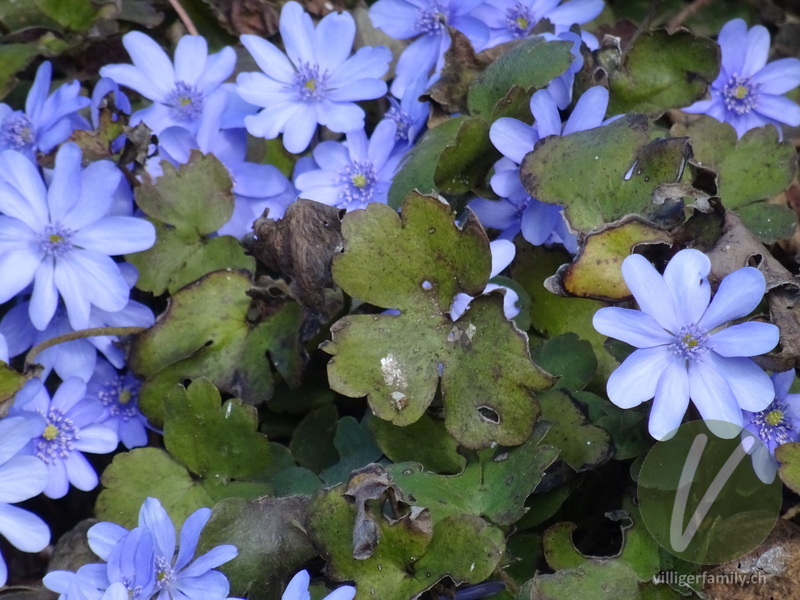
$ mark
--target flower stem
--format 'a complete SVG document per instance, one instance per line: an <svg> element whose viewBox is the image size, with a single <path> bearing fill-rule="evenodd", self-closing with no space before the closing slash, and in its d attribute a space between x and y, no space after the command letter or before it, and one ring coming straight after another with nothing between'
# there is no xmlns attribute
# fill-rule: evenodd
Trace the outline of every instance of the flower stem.
<svg viewBox="0 0 800 600"><path fill-rule="evenodd" d="M104 336L113 335L117 336L126 335L134 335L146 331L146 327L137 326L133 327L103 327L93 328L76 331L53 337L38 344L31 348L25 357L24 372L29 372L34 365L36 357L43 351L58 344L84 338L99 336Z"/></svg>
<svg viewBox="0 0 800 600"><path fill-rule="evenodd" d="M169 0L170 4L176 12L189 33L190 34L196 36L200 34L188 14L178 0Z"/></svg>

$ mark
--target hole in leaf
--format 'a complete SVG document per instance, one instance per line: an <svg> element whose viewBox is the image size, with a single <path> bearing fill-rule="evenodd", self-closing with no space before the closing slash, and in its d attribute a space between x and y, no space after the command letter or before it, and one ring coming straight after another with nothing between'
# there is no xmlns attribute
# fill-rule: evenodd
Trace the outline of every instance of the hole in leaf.
<svg viewBox="0 0 800 600"><path fill-rule="evenodd" d="M480 406L477 410L483 419L488 422L495 424L500 424L500 419L499 415L493 408L486 406Z"/></svg>

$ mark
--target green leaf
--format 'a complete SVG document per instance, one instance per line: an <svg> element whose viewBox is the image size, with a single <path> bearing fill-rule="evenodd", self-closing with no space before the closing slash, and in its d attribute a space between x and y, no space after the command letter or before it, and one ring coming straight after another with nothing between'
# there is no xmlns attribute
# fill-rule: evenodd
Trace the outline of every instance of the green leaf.
<svg viewBox="0 0 800 600"><path fill-rule="evenodd" d="M15 85L17 81L15 75L27 67L39 53L38 49L34 46L29 44L12 44L0 44L0 98L5 97Z"/></svg>
<svg viewBox="0 0 800 600"><path fill-rule="evenodd" d="M549 82L566 71L574 59L571 53L572 43L567 41L544 41L542 37L537 36L526 39L503 54L483 71L470 87L467 101L470 114L487 120L491 119L498 104L515 85L526 91L526 99L530 97L535 90L547 86Z"/></svg>
<svg viewBox="0 0 800 600"><path fill-rule="evenodd" d="M483 182L487 173L499 156L489 138L489 125L481 119L468 119L462 123L452 144L445 147L441 153L434 174L434 184L440 193L454 196L465 194Z"/></svg>
<svg viewBox="0 0 800 600"><path fill-rule="evenodd" d="M640 595L637 580L634 571L623 562L595 560L585 563L578 568L561 570L553 574L537 575L532 581L532 598L540 598L550 600L573 600L577 598L584 600L640 600Z"/></svg>
<svg viewBox="0 0 800 600"><path fill-rule="evenodd" d="M5 416L6 412L4 403L12 399L17 393L31 377L21 373L10 367L2 361L0 361L0 415Z"/></svg>
<svg viewBox="0 0 800 600"><path fill-rule="evenodd" d="M231 585L231 595L271 600L278 600L284 584L308 561L318 555L301 524L305 521L307 499L298 497L266 498L255 500L227 499L214 506L211 517L203 530L198 547L198 555L220 544L234 544L238 551L237 558L217 568L226 575Z"/></svg>
<svg viewBox="0 0 800 600"><path fill-rule="evenodd" d="M466 514L485 517L499 525L511 525L525 513L524 502L539 483L545 471L558 457L558 449L548 445L541 445L542 438L547 430L547 426L539 425L526 443L514 450L495 452L487 451L481 452L478 460L469 463L462 474L455 476L444 476L424 471L421 465L413 463L399 463L386 468L406 496L414 497L414 505L430 509L434 524L449 516Z"/></svg>
<svg viewBox="0 0 800 600"><path fill-rule="evenodd" d="M338 453L334 445L334 440L338 419L338 411L334 405L329 404L311 412L300 422L292 437L289 447L293 456L299 465L318 473L337 462Z"/></svg>
<svg viewBox="0 0 800 600"><path fill-rule="evenodd" d="M581 389L590 381L597 368L597 361L590 343L581 339L575 334L571 332L554 337L538 346L533 353L534 358L540 366L559 378L554 387L573 391Z"/></svg>
<svg viewBox="0 0 800 600"><path fill-rule="evenodd" d="M609 435L605 430L590 423L580 408L566 391L559 390L548 390L540 395L539 399L542 410L542 419L550 423L551 427L545 440L560 450L560 457L574 470L578 472L589 470L609 460L613 452Z"/></svg>
<svg viewBox="0 0 800 600"><path fill-rule="evenodd" d="M526 155L521 165L520 176L525 189L534 197L544 202L566 206L565 213L573 228L585 233L603 224L615 221L629 214L638 214L650 220L656 220L671 207L653 203L659 198L660 185L678 182L691 150L685 138L656 139L652 141L648 120L642 115L627 115L605 126L564 136L550 136L539 141L533 152Z"/></svg>
<svg viewBox="0 0 800 600"><path fill-rule="evenodd" d="M167 450L193 473L214 484L223 484L232 480L245 479L267 468L270 461L268 439L257 431L257 414L253 407L242 405L239 399L229 399L221 407L221 397L217 389L206 379L197 379L186 388L177 386L169 392L164 403L165 412L164 439Z"/></svg>
<svg viewBox="0 0 800 600"><path fill-rule="evenodd" d="M675 124L671 130L673 135L688 136L693 152L692 163L714 171L717 175L717 194L726 208L737 211L750 203L777 195L791 185L797 170L796 152L791 141L780 142L777 129L771 124L749 130L740 140L732 126L705 115L699 115L696 120L688 124Z"/></svg>
<svg viewBox="0 0 800 600"><path fill-rule="evenodd" d="M233 212L234 203L231 180L227 170L216 157L193 150L189 162L177 169L166 161L162 162L163 174L154 182L147 177L136 189L136 203L155 223L157 230L157 242L151 249L125 257L140 270L139 288L156 294L171 293L213 271L229 268L241 268L255 271L254 258L247 255L236 239L229 236L209 237L229 220Z"/></svg>
<svg viewBox="0 0 800 600"><path fill-rule="evenodd" d="M573 399L584 405L590 420L610 434L614 447L614 459L619 460L627 460L641 455L653 444L643 425L645 421L642 409L619 409L608 400L590 392L579 391L572 394Z"/></svg>
<svg viewBox="0 0 800 600"><path fill-rule="evenodd" d="M159 448L138 448L129 452L117 454L110 465L104 471L101 478L103 489L98 496L95 508L97 518L114 522L128 528L134 528L138 523L138 516L142 504L147 497L158 498L178 528L189 515L199 508L213 505L212 498L199 482L193 479L183 466Z"/></svg>
<svg viewBox="0 0 800 600"><path fill-rule="evenodd" d="M643 113L656 118L668 109L685 107L704 97L710 85L717 77L720 67L720 55L719 46L709 38L698 37L687 31L679 31L671 35L664 30L639 34L623 57L619 70L613 70L608 74L610 94L608 112L612 115L627 113Z"/></svg>
<svg viewBox="0 0 800 600"><path fill-rule="evenodd" d="M169 390L186 379L205 377L217 388L254 405L268 398L273 388L273 376L265 354L269 353L278 371L293 382L300 370L300 350L298 334L302 313L300 305L289 301L264 307L263 320L251 320L250 312L252 300L246 293L253 285L248 272L239 271L216 271L181 289L171 297L169 307L156 324L136 339L131 350L131 367L146 379L140 391L139 400L142 410L157 427L163 422L163 401Z"/></svg>
<svg viewBox="0 0 800 600"><path fill-rule="evenodd" d="M366 421L359 422L352 417L347 416L339 420L334 438L334 445L340 458L338 462L321 473L320 477L330 486L347 480L353 470L363 467L378 460L382 453L375 443Z"/></svg>
<svg viewBox="0 0 800 600"><path fill-rule="evenodd" d="M332 341L323 347L332 357L327 369L331 388L349 397L367 396L374 415L401 426L416 422L431 404L440 382L447 430L460 443L473 449L492 444L518 445L528 438L539 409L531 392L548 387L551 378L531 361L526 336L504 317L500 293L485 294L472 301L470 309L454 324L448 314L456 293L478 294L485 286L489 273L488 239L470 212L461 229L455 225L449 206L433 198L411 194L399 214L384 204L370 204L366 210L349 213L342 222L346 250L333 260L333 278L350 295L379 306L401 309L401 315L357 315L344 317L331 327Z"/></svg>
<svg viewBox="0 0 800 600"><path fill-rule="evenodd" d="M762 202L757 202L738 208L737 213L745 225L765 244L770 245L781 239L786 239L791 237L797 225L797 214L787 206Z"/></svg>
<svg viewBox="0 0 800 600"><path fill-rule="evenodd" d="M112 6L108 6L104 9L98 9L91 0L33 0L43 14L52 19L66 29L79 32L84 32L97 20L110 12L115 12Z"/></svg>
<svg viewBox="0 0 800 600"><path fill-rule="evenodd" d="M592 320L596 311L608 304L590 299L562 297L552 293L544 287L544 281L556 272L558 266L572 259L569 254L562 250L549 250L543 247L533 247L527 243L518 248L512 270L513 278L522 285L530 297L535 310L531 311L532 327L544 337L553 337L566 333L574 333L591 344L597 360L597 371L594 379L605 385L605 379L620 364L604 349L604 343L607 338L596 331L592 325Z"/></svg>
<svg viewBox="0 0 800 600"><path fill-rule="evenodd" d="M781 465L779 471L782 482L788 487L796 493L800 493L800 443L794 442L790 442L779 446L775 449L775 457Z"/></svg>
<svg viewBox="0 0 800 600"><path fill-rule="evenodd" d="M587 236L572 263L562 266L546 284L549 289L562 295L569 295L607 300L620 300L631 296L630 292L622 276L621 265L625 258L631 254L636 247L649 244L671 244L672 238L669 233L653 226L635 215L631 215L599 231L591 233Z"/></svg>
<svg viewBox="0 0 800 600"><path fill-rule="evenodd" d="M403 427L399 427L387 421L368 415L367 420L376 442L383 453L393 462L416 462L421 464L424 470L439 473L461 473L466 463L465 457L457 452L458 444L447 432L443 422L435 419L424 413L419 420L412 424Z"/></svg>
<svg viewBox="0 0 800 600"><path fill-rule="evenodd" d="M405 600L418 596L448 574L457 582L477 583L487 578L497 566L504 549L504 537L501 531L477 517L466 515L453 516L442 520L432 527L423 514L416 517L404 516L391 523L381 514L374 515L379 527L378 542L373 554L368 559L353 559L353 530L356 519L356 508L343 494L343 486L330 491L316 494L309 507L309 523L312 537L328 564L328 572L335 580L355 582L357 599L380 598L384 600Z"/></svg>

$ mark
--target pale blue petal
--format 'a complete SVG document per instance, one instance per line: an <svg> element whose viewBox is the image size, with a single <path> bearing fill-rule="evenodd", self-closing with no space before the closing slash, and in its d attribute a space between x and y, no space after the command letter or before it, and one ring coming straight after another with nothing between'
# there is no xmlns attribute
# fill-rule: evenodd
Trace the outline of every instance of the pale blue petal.
<svg viewBox="0 0 800 600"><path fill-rule="evenodd" d="M121 255L144 251L152 247L156 238L155 228L149 221L135 217L106 217L87 226L73 236L72 240L75 245L86 250L108 255Z"/></svg>
<svg viewBox="0 0 800 600"><path fill-rule="evenodd" d="M296 65L303 63L316 64L317 60L312 43L315 33L311 18L297 2L289 2L283 6L280 17L279 28L286 52L292 62Z"/></svg>
<svg viewBox="0 0 800 600"><path fill-rule="evenodd" d="M567 135L577 132L599 127L603 122L607 108L609 96L607 89L601 86L595 86L584 92L574 108L572 113L564 126L563 135Z"/></svg>
<svg viewBox="0 0 800 600"><path fill-rule="evenodd" d="M103 160L91 163L81 174L80 199L64 220L64 224L76 231L100 219L108 214L118 188L122 182L122 175L118 168L110 161Z"/></svg>
<svg viewBox="0 0 800 600"><path fill-rule="evenodd" d="M238 552L235 546L231 545L220 545L212 549L195 560L185 569L180 574L185 577L198 577L219 566L228 562L237 556Z"/></svg>
<svg viewBox="0 0 800 600"><path fill-rule="evenodd" d="M205 69L208 52L208 48L206 40L202 36L186 35L181 38L176 47L174 57L174 69L176 82L181 81L188 84L195 84Z"/></svg>
<svg viewBox="0 0 800 600"><path fill-rule="evenodd" d="M369 7L369 17L375 27L382 30L391 37L400 40L413 37L422 32L417 25L419 18L419 8L402 0L380 0Z"/></svg>
<svg viewBox="0 0 800 600"><path fill-rule="evenodd" d="M493 123L490 129L490 139L497 150L518 165L522 162L525 155L533 150L538 137L536 129L516 119L508 117L502 117Z"/></svg>
<svg viewBox="0 0 800 600"><path fill-rule="evenodd" d="M681 323L688 324L697 323L703 315L709 304L711 293L707 278L710 272L711 264L707 256L701 252L693 249L684 249L677 253L669 262L664 272L664 280L671 291L677 317Z"/></svg>
<svg viewBox="0 0 800 600"><path fill-rule="evenodd" d="M364 128L364 119L365 113L360 107L353 103L335 103L325 101L317 106L314 127L311 131L312 136L316 126L316 122L326 126L332 131L340 133L350 132L354 130L358 130Z"/></svg>
<svg viewBox="0 0 800 600"><path fill-rule="evenodd" d="M227 577L218 571L210 571L199 577L178 577L172 588L186 595L186 597L191 599L216 600L225 600L229 592L229 583Z"/></svg>
<svg viewBox="0 0 800 600"><path fill-rule="evenodd" d="M750 77L754 75L766 65L770 48L770 35L768 31L764 26L756 25L749 30L746 37L746 46L747 50L745 60L742 69L739 75L745 77Z"/></svg>
<svg viewBox="0 0 800 600"><path fill-rule="evenodd" d="M50 477L46 466L40 459L32 456L16 456L5 462L0 468L0 504L22 502L39 495L44 489Z"/></svg>
<svg viewBox="0 0 800 600"><path fill-rule="evenodd" d="M313 107L304 104L291 120L286 123L283 132L283 142L285 149L294 154L298 154L307 149L317 128L317 118Z"/></svg>
<svg viewBox="0 0 800 600"><path fill-rule="evenodd" d="M515 257L516 249L512 241L505 240L495 240L490 243L490 248L492 263L490 278L493 278L500 274L505 268L509 266Z"/></svg>
<svg viewBox="0 0 800 600"><path fill-rule="evenodd" d="M325 16L317 25L314 38L318 55L320 70L333 72L346 61L352 50L356 29L354 19L347 11L340 13L332 12Z"/></svg>
<svg viewBox="0 0 800 600"><path fill-rule="evenodd" d="M253 57L259 67L271 78L283 84L289 84L293 83L296 71L284 53L271 43L257 36L246 34L240 37L241 42ZM241 85L243 81L258 81L248 77L252 74L240 74L237 79L237 84Z"/></svg>
<svg viewBox="0 0 800 600"><path fill-rule="evenodd" d="M269 139L273 139L291 123L300 118L305 118L314 122L314 128L316 124L312 111L309 116L306 106L292 102L288 102L284 104L275 105L262 111L256 115L250 115L245 118L245 124L248 132L254 136Z"/></svg>
<svg viewBox="0 0 800 600"><path fill-rule="evenodd" d="M632 408L654 397L659 379L662 373L674 355L667 346L655 346L657 347L636 350L629 356L624 361L610 376L607 383L607 390L608 396L612 403L621 408Z"/></svg>
<svg viewBox="0 0 800 600"><path fill-rule="evenodd" d="M295 575L290 581L283 593L282 600L310 600L310 595L308 591L308 586L310 582L310 576L306 570L302 570Z"/></svg>
<svg viewBox="0 0 800 600"><path fill-rule="evenodd" d="M710 331L730 321L747 315L753 311L761 301L765 292L766 284L763 274L759 270L752 267L744 267L729 274L722 281L708 308L698 324L703 331Z"/></svg>
<svg viewBox="0 0 800 600"><path fill-rule="evenodd" d="M773 384L775 399L783 401L789 392L789 390L795 378L795 369L790 369L786 371L773 373L773 374L770 378Z"/></svg>
<svg viewBox="0 0 800 600"><path fill-rule="evenodd" d="M385 82L375 78L369 78L367 79L360 79L338 88L327 91L326 95L326 99L334 102L349 102L375 99L380 98L386 94L387 90L387 86Z"/></svg>
<svg viewBox="0 0 800 600"><path fill-rule="evenodd" d="M44 106L51 87L52 70L52 66L49 61L45 61L38 68L32 85L27 96L25 106L25 112L34 122L40 120L42 116L42 110Z"/></svg>
<svg viewBox="0 0 800 600"><path fill-rule="evenodd" d="M49 473L49 479L47 485L42 493L49 498L54 499L64 498L69 490L70 483L67 474L65 465L63 460L57 460L47 466Z"/></svg>
<svg viewBox="0 0 800 600"><path fill-rule="evenodd" d="M148 497L143 504L140 510L139 517L139 525L148 529L153 537L155 543L156 553L171 560L175 551L176 539L174 526L168 514L157 498Z"/></svg>
<svg viewBox="0 0 800 600"><path fill-rule="evenodd" d="M650 348L656 346L667 345L675 342L675 336L666 331L649 315L639 311L617 307L606 307L598 310L593 317L593 326L601 334L620 340L637 348Z"/></svg>
<svg viewBox="0 0 800 600"><path fill-rule="evenodd" d="M541 245L548 242L555 228L562 220L562 214L561 207L540 202L532 198L523 212L520 224L522 234L524 238L533 245Z"/></svg>
<svg viewBox="0 0 800 600"><path fill-rule="evenodd" d="M324 600L352 600L356 593L356 588L352 586L347 585L341 586L325 597Z"/></svg>
<svg viewBox="0 0 800 600"><path fill-rule="evenodd" d="M351 57L332 73L327 83L329 88L342 88L350 86L365 85L368 79L379 79L385 75L388 70L392 57L391 51L383 46L372 47L366 46L361 48ZM378 97L370 95L376 93L377 88L373 88L369 96L365 95L357 99L368 99Z"/></svg>
<svg viewBox="0 0 800 600"><path fill-rule="evenodd" d="M0 470L2 465L8 461L33 438L39 436L43 431L46 424L43 418L38 415L26 413L20 416L7 416L0 420ZM21 500L4 500L0 498L0 502L17 502ZM5 489L0 485L0 494Z"/></svg>
<svg viewBox="0 0 800 600"><path fill-rule="evenodd" d="M764 94L777 95L784 94L792 90L800 84L800 60L793 58L785 58L773 61L768 64L753 76L752 81L760 86L759 93Z"/></svg>
<svg viewBox="0 0 800 600"><path fill-rule="evenodd" d="M549 92L546 89L537 91L532 97L530 103L530 109L535 120L534 124L539 137L542 138L552 135L562 135L562 125L560 116L556 104Z"/></svg>
<svg viewBox="0 0 800 600"><path fill-rule="evenodd" d="M38 552L44 549L50 542L50 532L46 523L38 516L24 509L10 505L0 504L0 533L14 546L24 552Z"/></svg>
<svg viewBox="0 0 800 600"><path fill-rule="evenodd" d="M236 59L236 54L232 47L225 47L220 51L207 57L206 68L197 80L196 85L206 95L210 94L219 88L231 75L235 69Z"/></svg>
<svg viewBox="0 0 800 600"><path fill-rule="evenodd" d="M3 284L0 288L0 304L7 302L30 284L41 261L40 257L31 253L26 249L20 250L6 250L0 254L0 273L3 273Z"/></svg>
<svg viewBox="0 0 800 600"><path fill-rule="evenodd" d="M629 255L623 262L622 269L623 277L629 289L638 303L641 310L654 318L662 328L677 334L683 324L677 318L671 292L663 278L655 269L646 258L637 254Z"/></svg>
<svg viewBox="0 0 800 600"><path fill-rule="evenodd" d="M72 451L64 463L68 480L77 489L83 491L90 491L96 488L99 483L98 477L94 469L85 457L79 452ZM84 430L80 431L83 435Z"/></svg>
<svg viewBox="0 0 800 600"><path fill-rule="evenodd" d="M429 74L436 64L441 52L442 36L450 36L446 33L441 34L423 35L409 45L402 53L395 68L395 78L391 85L391 93L396 97L402 97L406 90L415 84L420 76Z"/></svg>
<svg viewBox="0 0 800 600"><path fill-rule="evenodd" d="M778 327L772 324L752 321L731 326L712 334L709 339L708 345L720 356L727 357L755 356L769 352L778 344L780 333Z"/></svg>
<svg viewBox="0 0 800 600"><path fill-rule="evenodd" d="M729 358L719 356L714 352L710 352L703 359L718 373L722 376L730 387L737 401L738 407L751 412L759 412L767 408L775 396L774 388L770 379L763 370L750 359L737 357Z"/></svg>
<svg viewBox="0 0 800 600"><path fill-rule="evenodd" d="M76 191L81 189L81 168L82 154L80 149L75 143L67 143L60 148L56 156L53 177L50 183L47 196L50 218L50 222L63 222L66 216L73 208L77 202L79 197Z"/></svg>
<svg viewBox="0 0 800 600"><path fill-rule="evenodd" d="M721 51L723 75L729 77L735 74L743 74L743 68L747 51L747 46L746 42L747 34L747 26L744 20L740 19L735 19L726 23L721 29L717 40Z"/></svg>
<svg viewBox="0 0 800 600"><path fill-rule="evenodd" d="M482 198L476 198L469 202L469 206L478 217L482 225L486 228L491 228L500 230L504 230L518 223L517 212L517 207L506 200L489 200Z"/></svg>
<svg viewBox="0 0 800 600"><path fill-rule="evenodd" d="M794 127L800 125L800 105L786 97L777 95L768 95L764 94L759 97L757 106L755 110L760 114L781 123Z"/></svg>
<svg viewBox="0 0 800 600"><path fill-rule="evenodd" d="M39 224L39 227L48 221L47 196L47 190L38 171L28 158L18 152L11 150L7 150L0 154L0 180L4 180L18 191L21 197L30 207L30 211L35 215L30 222ZM0 204L0 209L5 212L8 207L4 204Z"/></svg>
<svg viewBox="0 0 800 600"><path fill-rule="evenodd" d="M201 532L211 515L211 509L203 507L197 510L188 517L181 528L180 535L179 551L175 562L174 569L180 572L193 558ZM191 573L183 572L188 577L201 575L206 571L223 563L220 563L201 571L197 570Z"/></svg>
<svg viewBox="0 0 800 600"><path fill-rule="evenodd" d="M33 291L30 299L29 314L31 321L38 330L44 330L52 319L56 311L58 303L58 291L55 284L54 277L55 271L52 259L48 258L41 262L35 274Z"/></svg>
<svg viewBox="0 0 800 600"><path fill-rule="evenodd" d="M691 398L703 419L721 421L742 427L743 422L742 411L733 392L724 375L720 373L711 365L701 361L689 361L689 381Z"/></svg>
<svg viewBox="0 0 800 600"><path fill-rule="evenodd" d="M108 561L113 549L122 538L130 532L127 529L115 523L109 522L102 522L94 525L89 529L87 534L88 544L91 550L104 561Z"/></svg>
<svg viewBox="0 0 800 600"><path fill-rule="evenodd" d="M175 85L174 69L172 63L167 55L157 42L143 33L136 31L131 31L122 38L123 44L137 70L141 71L148 83L148 90L158 90L158 95L148 96L150 99L164 102ZM117 80L119 84L127 85L127 83Z"/></svg>

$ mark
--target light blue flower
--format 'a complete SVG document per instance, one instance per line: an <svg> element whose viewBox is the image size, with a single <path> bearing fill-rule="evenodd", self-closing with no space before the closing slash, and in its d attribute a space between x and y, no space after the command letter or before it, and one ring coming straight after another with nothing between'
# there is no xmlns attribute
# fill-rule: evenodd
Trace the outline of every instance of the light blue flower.
<svg viewBox="0 0 800 600"><path fill-rule="evenodd" d="M568 229L561 207L540 202L529 195L522 185L519 172L519 165L527 153L531 152L539 139L552 135L567 135L601 126L617 118L604 119L608 102L608 92L604 87L596 86L586 91L577 102L569 118L562 124L557 104L548 90L539 90L531 98L530 109L535 121L533 127L516 119L504 117L494 122L490 130L490 138L493 144L504 156L495 166L495 173L490 181L493 191L502 197L499 202L480 198L472 201L469 206L475 211L484 226L499 229L502 237L512 239L519 231L530 244L561 243L573 254L577 249L577 237Z"/></svg>
<svg viewBox="0 0 800 600"><path fill-rule="evenodd" d="M765 291L765 280L760 271L751 267L742 268L724 277L712 301L708 276L711 267L709 259L697 250L683 249L673 257L661 276L642 255L631 255L624 260L621 274L641 310L610 307L599 309L593 319L594 328L602 334L621 340L637 348L609 377L607 387L608 399L621 408L632 408L654 397L648 429L655 439L665 439L678 427L691 399L703 419L730 423L741 428L743 424L742 410L757 412L764 410L773 400L775 393L769 377L748 357L770 352L778 342L780 330L773 324L751 321L719 329L727 323L750 314L761 301Z"/></svg>
<svg viewBox="0 0 800 600"><path fill-rule="evenodd" d="M213 154L225 165L232 179L235 202L231 219L218 230L218 234L241 237L252 230L253 222L269 207L271 217L278 219L284 215L287 206L296 199L296 191L288 179L274 165L246 162L247 132L242 128L222 128L222 120L231 98L221 94L209 99L196 136L182 127L171 127L163 131L159 139L159 154L148 161L147 168L152 177L162 174L160 161L166 159L175 166L189 162L192 150L198 149L205 154Z"/></svg>
<svg viewBox="0 0 800 600"><path fill-rule="evenodd" d="M750 129L771 123L780 129L780 123L794 127L800 125L800 105L782 95L800 85L800 59L786 58L767 63L770 46L770 35L765 27L758 25L748 30L746 23L741 19L734 19L723 26L718 38L721 54L721 70L710 91L711 99L697 102L682 110L689 113L703 113L732 125L740 138Z"/></svg>
<svg viewBox="0 0 800 600"><path fill-rule="evenodd" d="M345 143L330 141L320 143L313 151L313 157L319 168L301 173L294 179L301 197L348 210L362 209L372 202L386 203L390 186L403 154L403 148L398 149L395 142L396 126L392 120L383 120L378 124L369 141L363 129L348 133Z"/></svg>
<svg viewBox="0 0 800 600"><path fill-rule="evenodd" d="M369 16L374 26L396 39L417 38L402 52L395 69L396 74L390 90L395 97L402 98L408 88L421 78L429 79L428 85L438 79L438 74L444 65L444 56L452 41L447 26L455 28L465 35L476 49L484 46L489 36L489 29L483 22L469 14L484 0L379 0L369 9Z"/></svg>
<svg viewBox="0 0 800 600"><path fill-rule="evenodd" d="M44 418L46 425L42 434L31 441L22 453L34 456L45 464L48 472L48 482L43 491L49 498L60 498L66 495L70 484L82 491L90 491L98 485L97 473L81 452L100 454L113 452L118 446L118 436L109 426L98 424L104 413L103 407L95 401L86 399L86 383L74 376L62 382L52 399L39 379L29 381L17 395L10 415L34 413Z"/></svg>
<svg viewBox="0 0 800 600"><path fill-rule="evenodd" d="M281 600L310 600L310 595L308 588L310 581L310 576L306 570L302 570L295 575L290 581L283 593ZM356 590L353 586L344 585L338 588L324 598L324 600L351 600L355 596Z"/></svg>
<svg viewBox="0 0 800 600"><path fill-rule="evenodd" d="M10 416L0 419L0 534L4 537L15 547L25 552L37 552L42 550L50 543L50 531L44 521L37 516L12 504L30 499L44 490L49 478L47 470L43 463L34 457L17 455L31 440L43 432L46 424L40 416L27 414L26 415ZM0 589L6 584L8 573L4 559L0 554Z"/></svg>
<svg viewBox="0 0 800 600"><path fill-rule="evenodd" d="M27 97L24 111L15 111L5 104L0 104L0 150L16 150L32 160L37 152L48 153L70 136L75 129L90 129L90 124L77 112L90 104L90 100L80 95L80 83L76 81L60 86L52 95L49 94L51 82L52 70L50 62L43 62L38 69L32 86Z"/></svg>
<svg viewBox="0 0 800 600"><path fill-rule="evenodd" d="M124 216L108 216L113 198L121 179L121 173L111 161L97 161L82 170L80 149L73 142L61 146L56 156L54 170L47 186L36 167L19 152L8 150L0 154L0 267L4 280L0 293L0 305L34 283L28 312L32 323L39 330L45 329L55 313L60 295L65 304L71 326L75 329L85 329L88 325L92 306L111 312L121 311L128 304L129 288L118 266L109 256L138 252L150 248L155 241L155 228L144 219Z"/></svg>
<svg viewBox="0 0 800 600"><path fill-rule="evenodd" d="M546 18L554 27L554 35L568 32L573 24L581 25L590 21L599 15L605 6L603 0L569 0L565 3L560 0L486 0L473 11L472 15L480 19L490 27L490 37L483 49L495 46L501 43L534 35L535 27ZM581 32L586 43L592 51L598 48L597 38L589 33Z"/></svg>
<svg viewBox="0 0 800 600"><path fill-rule="evenodd" d="M227 94L220 86L233 72L237 60L233 48L225 47L219 52L209 55L206 40L200 36L183 36L176 46L174 64L155 40L140 32L132 31L124 36L122 41L134 65L114 64L100 68L100 76L111 78L120 85L130 88L153 102L152 106L136 111L131 118L132 126L142 121L157 135L170 126L181 126L196 134L202 114L211 94Z"/></svg>
<svg viewBox="0 0 800 600"><path fill-rule="evenodd" d="M418 135L426 125L430 110L429 102L420 102L419 98L424 92L427 79L419 79L416 83L409 86L399 101L393 97L389 97L390 108L383 118L393 120L396 125L396 140L407 148L414 143Z"/></svg>
<svg viewBox="0 0 800 600"><path fill-rule="evenodd" d="M290 153L301 153L309 146L319 123L333 131L342 133L363 128L365 112L354 102L379 98L386 93L386 84L380 79L388 69L392 53L385 47L362 47L351 57L356 30L354 19L349 13L331 13L322 19L315 29L310 17L297 2L289 2L282 7L279 26L286 54L277 49L272 43L253 35L241 35L241 41L264 73L242 73L237 78L237 91L244 100L265 109L255 115L244 118L247 129L253 136L271 139L283 132L283 144Z"/></svg>

